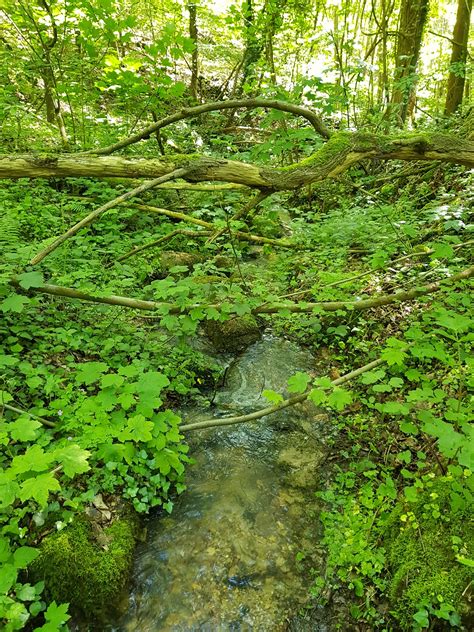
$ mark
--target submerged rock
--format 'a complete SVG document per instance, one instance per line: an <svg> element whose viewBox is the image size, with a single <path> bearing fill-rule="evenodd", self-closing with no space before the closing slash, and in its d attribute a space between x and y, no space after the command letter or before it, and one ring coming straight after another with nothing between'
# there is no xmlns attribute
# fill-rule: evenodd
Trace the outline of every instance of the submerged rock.
<svg viewBox="0 0 474 632"><path fill-rule="evenodd" d="M213 344L217 351L222 352L234 353L245 350L246 348L260 339L261 333L260 327L257 321L253 316L246 314L247 315L235 317L223 322L217 321L206 321L203 325L206 334Z"/></svg>

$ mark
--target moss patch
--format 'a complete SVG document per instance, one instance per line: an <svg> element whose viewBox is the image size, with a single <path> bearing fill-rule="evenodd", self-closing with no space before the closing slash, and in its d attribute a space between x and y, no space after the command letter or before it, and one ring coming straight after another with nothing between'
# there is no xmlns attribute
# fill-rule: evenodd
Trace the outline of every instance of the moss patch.
<svg viewBox="0 0 474 632"><path fill-rule="evenodd" d="M449 604L461 615L467 611L465 600L468 587L473 578L472 569L456 561L456 547L468 557L473 557L466 549L474 542L474 527L469 522L469 499L464 498L461 503L457 495L457 507L453 506L453 502L456 498L450 481L439 481L423 494L417 503L411 503L406 507L397 507L391 516L390 525L385 541L388 562L393 575L389 589L389 597L403 630L411 630L413 625L413 616L424 602L438 608L441 603Z"/></svg>
<svg viewBox="0 0 474 632"><path fill-rule="evenodd" d="M206 321L203 325L206 334L210 339L217 351L232 353L242 351L255 342L261 337L260 328L255 318L250 313L243 316L232 318L224 322L216 321Z"/></svg>
<svg viewBox="0 0 474 632"><path fill-rule="evenodd" d="M34 562L32 570L35 580L44 580L48 596L59 603L66 602L70 604L72 612L88 618L99 617L115 606L128 581L135 546L138 524L137 517L130 515L118 519L111 525L102 530L99 538L94 533L92 524L84 519L80 519L60 532L47 536L41 544L41 556Z"/></svg>

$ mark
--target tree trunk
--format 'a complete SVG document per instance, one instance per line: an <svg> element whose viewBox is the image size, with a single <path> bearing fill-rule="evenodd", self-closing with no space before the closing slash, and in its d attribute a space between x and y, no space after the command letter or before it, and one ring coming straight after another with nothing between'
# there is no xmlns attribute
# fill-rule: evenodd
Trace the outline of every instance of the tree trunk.
<svg viewBox="0 0 474 632"><path fill-rule="evenodd" d="M181 168L187 169L185 179L190 182L218 181L244 185L270 192L282 190L294 190L306 185L339 175L361 160L368 159L386 160L393 159L409 161L416 160L449 162L474 167L474 142L444 134L428 133L414 135L407 134L391 138L381 135L362 133L339 132L335 134L316 153L300 162L281 169L223 159L192 155L172 155L158 159L150 159L116 156L100 156L89 154L67 154L59 156L12 155L0 156L0 178L41 177L86 177L103 178L108 177L155 178L163 176Z"/></svg>
<svg viewBox="0 0 474 632"><path fill-rule="evenodd" d="M198 99L198 40L197 17L197 9L195 4L191 3L188 5L189 19L189 34L194 43L194 48L192 52L191 71L190 91L191 95L196 102Z"/></svg>
<svg viewBox="0 0 474 632"><path fill-rule="evenodd" d="M453 33L452 52L448 80L447 93L445 107L445 115L452 115L462 103L465 83L467 52L470 21L470 17L472 9L472 0L458 0L458 5L456 21Z"/></svg>
<svg viewBox="0 0 474 632"><path fill-rule="evenodd" d="M424 28L427 20L429 5L429 0L402 0L399 19L398 35L396 49L396 66L394 76L394 84L391 101L386 114L389 118L393 115L397 120L398 125L402 127L406 120L410 102L413 98L416 80L416 73L420 52Z"/></svg>

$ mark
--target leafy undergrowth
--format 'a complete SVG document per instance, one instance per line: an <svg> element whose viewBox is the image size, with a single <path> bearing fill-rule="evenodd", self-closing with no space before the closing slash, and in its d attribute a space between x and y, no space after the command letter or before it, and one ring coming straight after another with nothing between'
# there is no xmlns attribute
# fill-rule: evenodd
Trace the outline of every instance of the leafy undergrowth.
<svg viewBox="0 0 474 632"><path fill-rule="evenodd" d="M269 236L284 235L298 247L281 251L249 245L225 235L212 244L181 234L171 242L119 263L118 258L136 246L171 232L177 225L131 206L111 211L32 270L24 262L91 209L118 193L110 184L77 179L65 183L17 181L0 191L5 212L0 218L0 239L6 256L1 264L1 390L0 561L5 565L0 582L0 615L9 631L34 622L44 631L60 629L68 617L65 606L47 602L54 591L41 581L32 584L27 566L36 564L45 535L62 532L102 495L108 503L120 496L142 514L155 507L171 512L174 495L183 491L188 450L173 407L184 398L200 398L219 373L214 361L190 344L201 324L248 314L254 306L269 302L365 298L446 278L468 265L473 174L452 168L450 188L443 193L440 173L435 171L442 197L433 195L430 180L379 188L370 180L354 195L347 195L347 182L314 192L313 200L280 198L265 202L258 216L258 233ZM343 309L329 316L318 311L297 315L283 308L274 317L261 316L277 331L314 348L325 349L335 372L332 379L381 356L385 363L344 388L332 388L329 380L297 375L289 389L299 393L312 383L312 401L334 411L334 447L340 456L332 479L321 493L327 562L325 577L315 577L311 589L320 603L332 590L351 590L351 617L373 629L392 625L420 629L438 619L457 625L468 591L463 581L472 561L458 523L471 500L472 442L468 389L472 384L470 300L467 284L461 283L415 303L363 312ZM45 283L68 286L96 295L116 294L171 303L183 310L162 309L150 320L125 308L66 301L33 291ZM436 571L456 574L447 593L435 582L423 592L413 578L413 559L401 562L397 545L416 555L439 536L445 541ZM189 193L188 204L194 215L233 231L246 225L227 220L237 207L235 192L217 205L204 193ZM170 209L182 200L167 191L145 195L145 202ZM428 496L442 478L445 483L443 505ZM16 273L18 286L14 291L8 281ZM412 545L399 544L408 536ZM274 402L279 394L266 393Z"/></svg>

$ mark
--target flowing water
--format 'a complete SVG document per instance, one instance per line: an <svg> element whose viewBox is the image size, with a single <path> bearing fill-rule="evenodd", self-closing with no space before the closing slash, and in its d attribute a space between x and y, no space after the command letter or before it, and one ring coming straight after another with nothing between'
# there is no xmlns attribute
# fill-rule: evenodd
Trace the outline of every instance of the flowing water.
<svg viewBox="0 0 474 632"><path fill-rule="evenodd" d="M318 411L309 404L292 408L249 424L195 431L190 441L195 464L188 469L187 489L176 503L172 515L149 519L147 541L137 548L132 591L126 614L109 629L117 631L169 632L262 630L275 631L288 629L288 620L308 598L308 578L302 571L296 557L300 550L313 551L318 520L315 515L314 492L323 452L317 422ZM264 389L281 390L290 376L299 370L312 370L313 356L287 341L266 336L233 362L227 371L226 384L217 394L211 412L183 411L186 422L236 412L249 412L269 404L261 395Z"/></svg>

